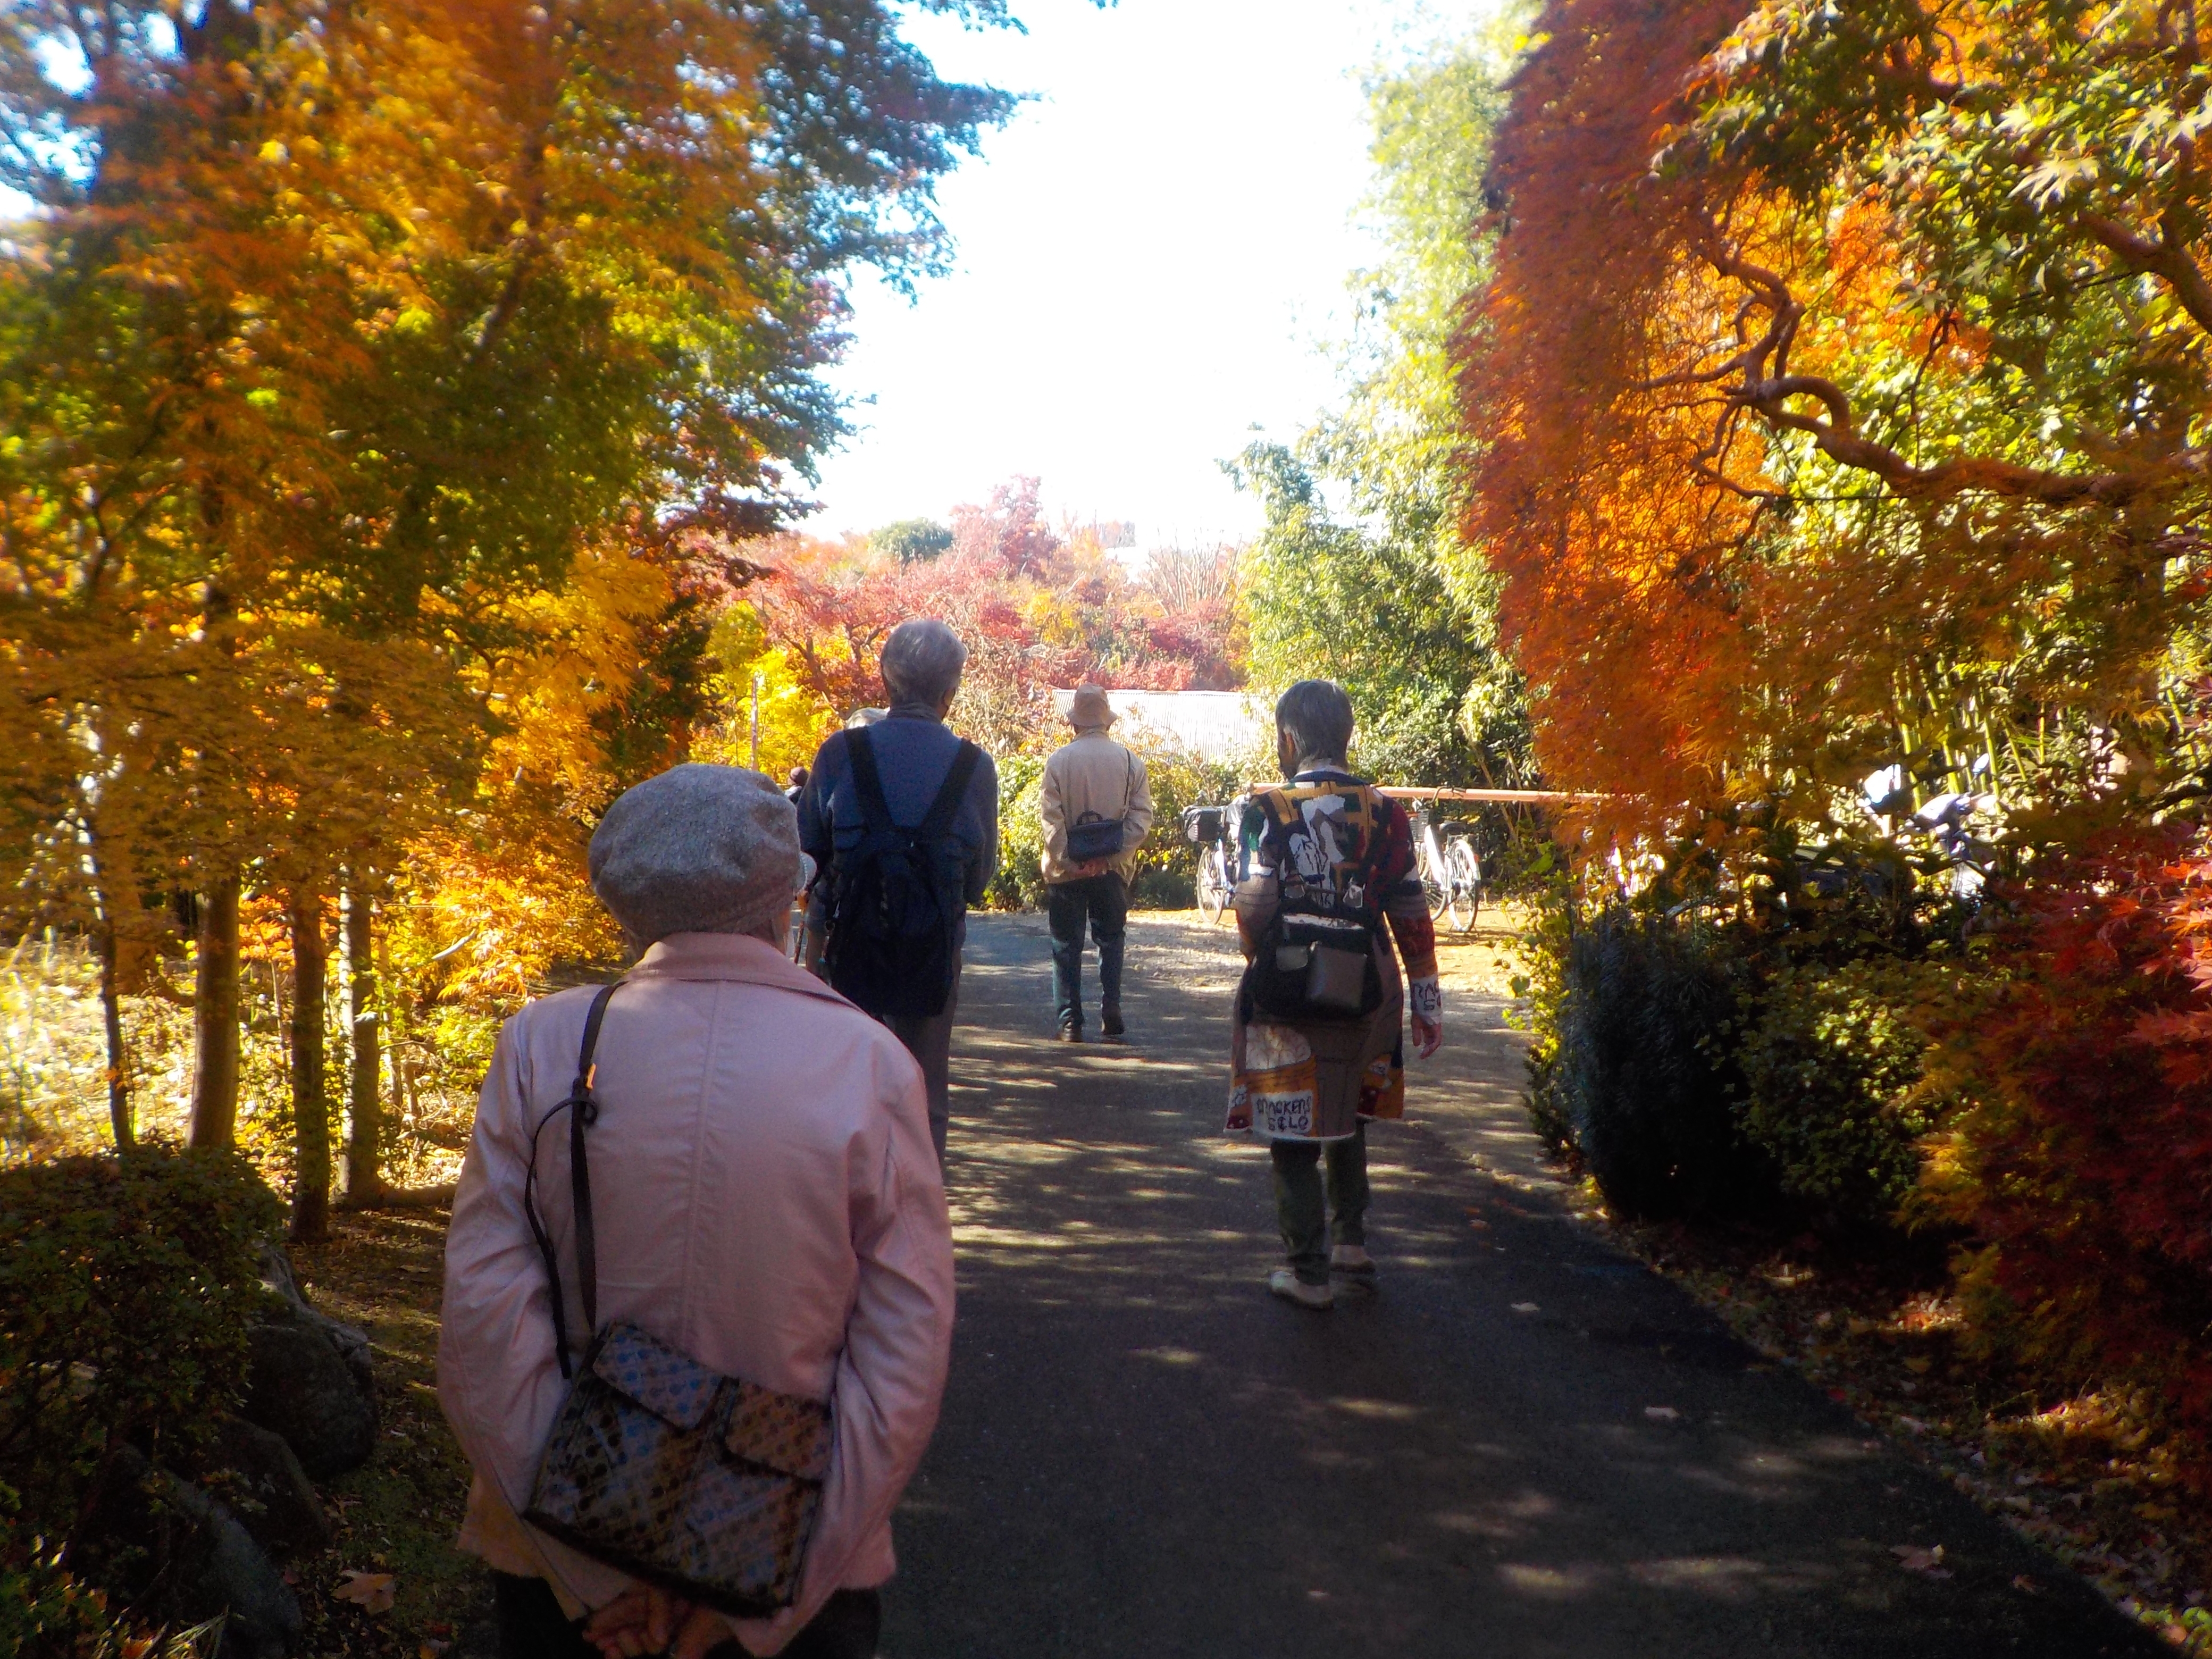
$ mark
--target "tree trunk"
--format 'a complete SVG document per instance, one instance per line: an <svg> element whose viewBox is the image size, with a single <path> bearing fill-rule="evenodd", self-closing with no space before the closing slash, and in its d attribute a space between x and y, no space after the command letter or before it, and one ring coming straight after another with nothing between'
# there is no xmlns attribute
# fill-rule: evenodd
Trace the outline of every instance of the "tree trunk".
<svg viewBox="0 0 2212 1659"><path fill-rule="evenodd" d="M127 1076L127 1059L120 1013L117 966L117 943L112 919L101 927L98 939L100 973L100 986L107 1056L107 1092L112 1133L118 1151L130 1151L135 1146L135 1133Z"/></svg>
<svg viewBox="0 0 2212 1659"><path fill-rule="evenodd" d="M131 1104L127 1054L120 1012L121 980L118 931L121 926L121 909L102 844L88 817L86 822L86 842L97 905L99 929L94 939L100 966L100 990L106 1054L106 1083L112 1130L118 1152L131 1151L135 1145L135 1127Z"/></svg>
<svg viewBox="0 0 2212 1659"><path fill-rule="evenodd" d="M388 1030L380 1033L389 1054L392 1090L390 1106L392 1118L404 1126L414 1123L405 1074L403 1047L407 1038L404 999L399 995L400 981L391 968L389 932L377 933L374 938L375 957L380 984L388 998Z"/></svg>
<svg viewBox="0 0 2212 1659"><path fill-rule="evenodd" d="M195 1076L186 1144L193 1147L231 1148L234 1144L240 1074L239 934L240 883L234 872L210 884L200 896L195 981Z"/></svg>
<svg viewBox="0 0 2212 1659"><path fill-rule="evenodd" d="M375 1003L376 981L373 939L372 902L364 883L356 880L349 886L345 921L350 1062L348 1094L349 1114L346 1194L349 1206L369 1206L383 1196L380 1167L380 1027Z"/></svg>
<svg viewBox="0 0 2212 1659"><path fill-rule="evenodd" d="M289 906L295 976L290 1033L292 1101L295 1119L295 1165L290 1236L295 1243L313 1244L327 1237L331 1168L329 1107L325 1061L325 974L326 962L319 893L302 884L291 889Z"/></svg>

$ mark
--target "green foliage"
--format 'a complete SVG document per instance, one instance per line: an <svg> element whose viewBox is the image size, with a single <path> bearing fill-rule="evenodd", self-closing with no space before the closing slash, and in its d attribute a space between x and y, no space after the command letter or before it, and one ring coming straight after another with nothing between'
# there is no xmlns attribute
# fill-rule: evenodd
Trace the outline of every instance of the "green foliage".
<svg viewBox="0 0 2212 1659"><path fill-rule="evenodd" d="M1521 775L1525 725L1511 672L1495 648L1494 618L1452 586L1431 548L1418 542L1371 533L1334 521L1322 496L1321 482L1307 462L1280 445L1255 443L1238 459L1238 482L1260 495L1267 520L1246 564L1254 683L1276 688L1308 676L1334 678L1346 687L1358 716L1354 758L1363 771L1391 783L1504 782Z"/></svg>
<svg viewBox="0 0 2212 1659"><path fill-rule="evenodd" d="M127 1439L144 1443L191 1437L243 1394L246 1322L259 1297L258 1251L282 1223L282 1206L247 1162L232 1153L149 1146L130 1154L75 1158L0 1172L0 1478L18 1490L34 1515L69 1515L80 1484L105 1450Z"/></svg>
<svg viewBox="0 0 2212 1659"><path fill-rule="evenodd" d="M1531 1055L1531 1115L1541 1132L1574 1154L1617 1212L1642 1218L1737 1210L1765 1196L1770 1177L1738 1133L1729 1103L1741 1086L1732 1038L1745 970L1740 944L1729 932L1612 905L1580 927L1565 912L1539 939L1539 952L1551 957L1538 1012L1540 1036Z"/></svg>
<svg viewBox="0 0 2212 1659"><path fill-rule="evenodd" d="M1873 957L1829 969L1786 966L1764 985L1738 1053L1746 1091L1741 1123L1747 1139L1772 1159L1783 1192L1833 1220L1879 1224L1892 1223L1920 1178L1923 1139L1943 1117L1941 1103L1920 1086L1929 1037L1915 1017L1946 966Z"/></svg>
<svg viewBox="0 0 2212 1659"><path fill-rule="evenodd" d="M1040 804L1045 756L1026 751L996 757L1000 787L1000 866L985 900L991 908L1005 910L1034 909L1042 903L1044 886L1041 866L1043 847Z"/></svg>
<svg viewBox="0 0 2212 1659"><path fill-rule="evenodd" d="M1369 204L1389 252L1381 266L1353 276L1360 320L1346 351L1346 401L1291 447L1255 442L1228 470L1261 498L1267 521L1245 566L1254 684L1275 688L1317 674L1344 684L1360 716L1355 763L1386 782L1515 785L1534 781L1522 684L1498 647L1496 582L1457 532L1463 481L1448 350L1462 299L1480 283L1485 262L1474 236L1492 125L1499 105L1500 53L1474 40L1370 82L1376 184ZM1348 503L1348 520L1331 513L1331 496Z"/></svg>
<svg viewBox="0 0 2212 1659"><path fill-rule="evenodd" d="M927 519L912 519L896 522L872 532L868 538L871 550L896 557L902 564L930 561L951 550L955 535L949 527Z"/></svg>
<svg viewBox="0 0 2212 1659"><path fill-rule="evenodd" d="M1154 823L1141 850L1131 895L1132 905L1142 908L1188 909L1193 906L1199 849L1184 836L1180 815L1188 806L1227 802L1243 787L1238 767L1207 761L1158 734L1137 731L1123 738L1145 763L1154 807Z"/></svg>
<svg viewBox="0 0 2212 1659"><path fill-rule="evenodd" d="M149 1632L128 1617L112 1611L104 1592L80 1580L64 1565L62 1545L51 1538L27 1532L19 1522L0 1510L0 1651L21 1659L193 1659L212 1650L221 1632L217 1623L173 1632Z"/></svg>

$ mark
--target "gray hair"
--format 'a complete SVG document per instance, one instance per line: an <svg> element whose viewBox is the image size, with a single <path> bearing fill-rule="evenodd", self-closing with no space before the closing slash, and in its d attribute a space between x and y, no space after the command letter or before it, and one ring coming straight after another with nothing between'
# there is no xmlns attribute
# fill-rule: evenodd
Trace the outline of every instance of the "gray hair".
<svg viewBox="0 0 2212 1659"><path fill-rule="evenodd" d="M1278 700L1274 713L1279 730L1289 736L1297 761L1329 761L1344 764L1354 725L1354 712L1349 697L1340 685L1328 680L1308 679L1293 684Z"/></svg>
<svg viewBox="0 0 2212 1659"><path fill-rule="evenodd" d="M933 706L947 700L958 688L969 650L950 627L936 619L921 618L906 621L891 630L881 652L880 670L885 687L894 702L921 702Z"/></svg>

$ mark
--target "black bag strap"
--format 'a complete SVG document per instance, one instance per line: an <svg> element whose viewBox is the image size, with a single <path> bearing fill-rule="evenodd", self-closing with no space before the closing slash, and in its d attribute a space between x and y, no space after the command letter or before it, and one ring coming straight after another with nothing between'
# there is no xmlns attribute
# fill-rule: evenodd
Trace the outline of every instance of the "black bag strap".
<svg viewBox="0 0 2212 1659"><path fill-rule="evenodd" d="M897 827L891 816L867 729L863 726L847 734L857 804L862 813L866 828L871 834ZM945 836L964 797L982 755L975 743L962 738L949 771L915 833L922 841L933 841Z"/></svg>
<svg viewBox="0 0 2212 1659"><path fill-rule="evenodd" d="M884 791L868 729L863 726L847 733L847 745L856 797L867 834L877 835L895 827Z"/></svg>
<svg viewBox="0 0 2212 1659"><path fill-rule="evenodd" d="M587 1331L595 1334L598 1328L596 1297L596 1236L592 1208L585 1131L598 1119L600 1108L594 1091L594 1053L607 1004L621 981L600 988L588 1011L580 1046L576 1074L568 1097L544 1114L532 1132L524 1192L525 1214L543 1259L549 1280L557 1358L563 1378L573 1375L563 1295L555 1245L535 1206L536 1159L538 1138L548 1123L564 1110L569 1112L572 1201L580 1287Z"/></svg>
<svg viewBox="0 0 2212 1659"><path fill-rule="evenodd" d="M946 776L916 833L923 842L933 842L945 836L963 800L970 781L981 758L981 750L973 743L963 738Z"/></svg>

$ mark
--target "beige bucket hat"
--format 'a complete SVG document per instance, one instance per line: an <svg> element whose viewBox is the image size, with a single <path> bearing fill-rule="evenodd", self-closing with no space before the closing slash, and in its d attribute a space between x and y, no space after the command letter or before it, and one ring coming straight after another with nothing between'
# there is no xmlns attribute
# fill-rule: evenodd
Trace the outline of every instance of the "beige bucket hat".
<svg viewBox="0 0 2212 1659"><path fill-rule="evenodd" d="M1076 690L1067 717L1069 723L1078 730L1109 727L1117 718L1111 708L1106 691L1095 683L1086 683Z"/></svg>

